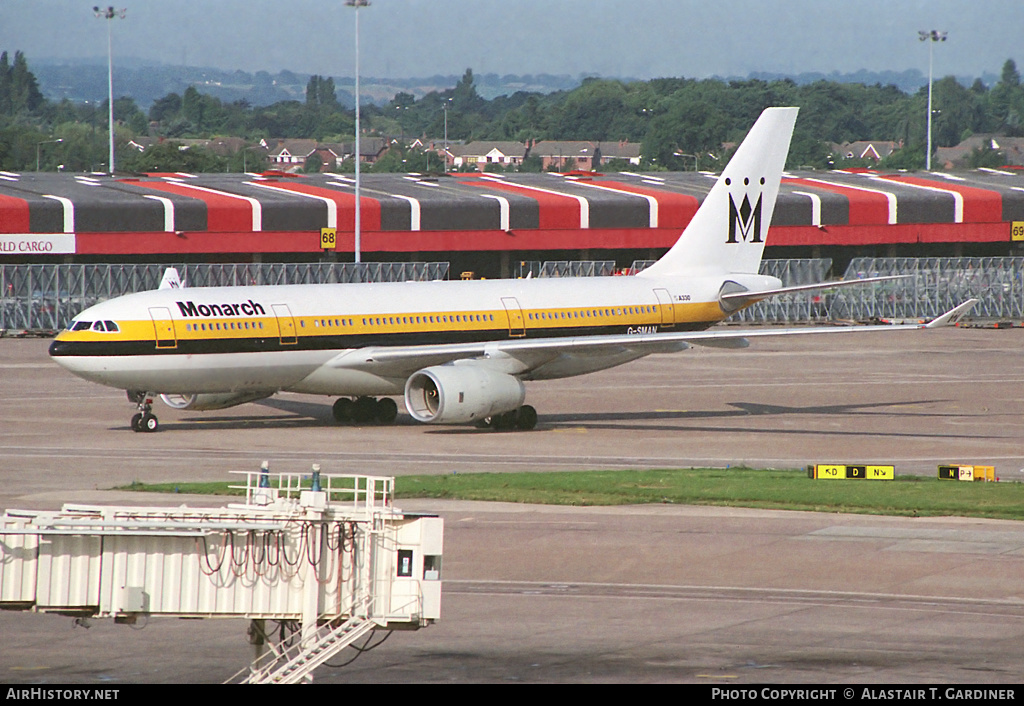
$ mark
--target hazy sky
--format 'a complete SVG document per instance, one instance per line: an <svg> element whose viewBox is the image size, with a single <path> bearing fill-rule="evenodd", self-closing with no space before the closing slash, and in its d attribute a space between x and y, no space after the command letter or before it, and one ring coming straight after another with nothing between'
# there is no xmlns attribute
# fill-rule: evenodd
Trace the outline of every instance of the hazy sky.
<svg viewBox="0 0 1024 706"><path fill-rule="evenodd" d="M752 71L786 72L919 69L926 74L928 49L918 39L918 30L948 30L950 40L935 47L935 75L977 76L987 72L998 74L1007 57L1022 63L1023 0L570 0L372 0L371 6L360 10L360 74L366 76L399 78L462 73L468 66L476 73L521 74L593 74L642 78L669 76L743 76ZM128 17L112 21L114 55L196 66L352 76L354 68L354 11L341 0L122 0ZM106 21L94 18L89 0L0 0L0 50L23 50L29 59L106 57Z"/></svg>

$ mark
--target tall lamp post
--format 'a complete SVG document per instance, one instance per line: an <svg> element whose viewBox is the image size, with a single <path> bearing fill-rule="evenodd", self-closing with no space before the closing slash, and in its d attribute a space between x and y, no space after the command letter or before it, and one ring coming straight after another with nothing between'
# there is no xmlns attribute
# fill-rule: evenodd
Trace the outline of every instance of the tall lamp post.
<svg viewBox="0 0 1024 706"><path fill-rule="evenodd" d="M360 131L360 81L359 58L359 8L369 6L369 0L346 0L346 6L355 8L355 160L355 190L354 263L361 263L361 210L360 187L360 164L361 160Z"/></svg>
<svg viewBox="0 0 1024 706"><path fill-rule="evenodd" d="M444 111L444 174L447 174L448 139L448 110L453 98L449 98L442 104Z"/></svg>
<svg viewBox="0 0 1024 706"><path fill-rule="evenodd" d="M117 10L112 6L102 9L95 5L93 10L96 17L107 20L108 38L108 75L109 109L108 123L109 139L109 171L112 177L115 170L114 145L113 110L112 52L111 21L116 17L125 18L126 12L125 8Z"/></svg>
<svg viewBox="0 0 1024 706"><path fill-rule="evenodd" d="M931 171L932 141L932 90L933 68L933 48L935 43L946 41L948 33L943 31L932 30L930 31L919 31L919 40L923 42L929 42L929 75L928 90L927 141L926 170Z"/></svg>
<svg viewBox="0 0 1024 706"><path fill-rule="evenodd" d="M41 146L47 144L54 144L63 142L63 137L55 140L42 141L37 143L37 155L36 172L40 172L40 154Z"/></svg>

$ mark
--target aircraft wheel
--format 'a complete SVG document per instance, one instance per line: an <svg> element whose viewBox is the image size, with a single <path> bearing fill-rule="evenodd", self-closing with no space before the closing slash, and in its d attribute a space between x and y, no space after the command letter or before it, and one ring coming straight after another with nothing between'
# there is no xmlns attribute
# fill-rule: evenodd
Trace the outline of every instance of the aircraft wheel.
<svg viewBox="0 0 1024 706"><path fill-rule="evenodd" d="M136 432L144 431L141 426L142 414L137 412L131 419L131 429Z"/></svg>
<svg viewBox="0 0 1024 706"><path fill-rule="evenodd" d="M382 424L392 424L396 420L398 413L397 403L392 398L382 398L377 402L376 409L376 417L378 422Z"/></svg>
<svg viewBox="0 0 1024 706"><path fill-rule="evenodd" d="M505 431L513 429L515 427L516 419L516 411L511 411L492 417L491 422L492 428L497 431Z"/></svg>
<svg viewBox="0 0 1024 706"><path fill-rule="evenodd" d="M530 405L523 405L518 411L516 415L516 428L520 430L531 430L535 428L538 418L536 410Z"/></svg>
<svg viewBox="0 0 1024 706"><path fill-rule="evenodd" d="M377 405L376 399L371 397L360 397L353 402L352 411L352 420L358 424L364 424L370 422L376 417Z"/></svg>
<svg viewBox="0 0 1024 706"><path fill-rule="evenodd" d="M332 408L333 417L336 422L341 423L348 423L352 421L353 409L353 401L349 398L342 398L337 399Z"/></svg>
<svg viewBox="0 0 1024 706"><path fill-rule="evenodd" d="M139 425L141 431L150 432L155 432L158 430L159 426L158 420L156 416L148 413L142 415Z"/></svg>

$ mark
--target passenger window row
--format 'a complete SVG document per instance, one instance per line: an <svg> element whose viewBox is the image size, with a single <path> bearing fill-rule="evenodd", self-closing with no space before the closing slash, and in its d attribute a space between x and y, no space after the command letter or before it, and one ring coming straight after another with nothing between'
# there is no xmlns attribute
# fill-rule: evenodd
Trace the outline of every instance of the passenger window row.
<svg viewBox="0 0 1024 706"><path fill-rule="evenodd" d="M186 323L186 331L193 331L249 330L264 329L263 321L255 321L253 322L245 321L243 322L222 322L200 323Z"/></svg>
<svg viewBox="0 0 1024 706"><path fill-rule="evenodd" d="M535 320L572 319L595 318L609 316L635 315L646 313L655 313L655 306L645 305L644 306L576 311L547 312L529 313L528 319Z"/></svg>
<svg viewBox="0 0 1024 706"><path fill-rule="evenodd" d="M494 322L494 314L462 314L458 315L436 315L370 317L362 318L363 326L421 324L452 323Z"/></svg>

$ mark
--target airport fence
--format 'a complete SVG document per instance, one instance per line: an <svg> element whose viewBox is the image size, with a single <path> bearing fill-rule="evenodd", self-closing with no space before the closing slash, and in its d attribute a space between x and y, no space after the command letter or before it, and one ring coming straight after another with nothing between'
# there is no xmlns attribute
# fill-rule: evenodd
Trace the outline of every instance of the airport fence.
<svg viewBox="0 0 1024 706"><path fill-rule="evenodd" d="M994 257L986 258L857 258L850 262L843 279L905 274L903 279L835 290L785 295L764 300L736 314L732 320L748 323L788 323L880 319L915 320L931 318L972 297L981 300L971 315L979 319L1024 320L1024 257ZM0 265L0 331L55 331L61 329L81 310L106 299L158 287L168 264L63 264L59 265ZM448 263L265 263L257 264L175 264L186 286L278 285L308 283L397 281L428 281L448 278ZM832 266L831 259L763 260L760 273L779 277L785 287L825 281ZM615 274L612 261L563 262L538 263L534 276L587 276ZM630 273L640 272L654 261L634 261Z"/></svg>
<svg viewBox="0 0 1024 706"><path fill-rule="evenodd" d="M820 292L781 294L780 295L763 300L735 314L732 319L748 323L782 323L817 322L830 318L826 297ZM818 283L826 280L832 267L832 260L828 258L813 258L815 259L762 260L759 274L773 276L781 280L784 287Z"/></svg>
<svg viewBox="0 0 1024 706"><path fill-rule="evenodd" d="M117 264L0 265L0 331L55 331L62 328L83 309L105 300L135 292L157 289L167 267L176 267L184 284L193 287L401 281L427 281L448 279L449 262L414 262L409 263L287 263L193 264Z"/></svg>
<svg viewBox="0 0 1024 706"><path fill-rule="evenodd" d="M528 276L549 278L554 277L579 277L610 276L615 274L615 260L603 260L601 261L521 261L516 276L521 279Z"/></svg>
<svg viewBox="0 0 1024 706"><path fill-rule="evenodd" d="M838 291L831 295L830 309L833 318L852 319L929 319L941 314L968 299L975 298L980 300L970 314L976 319L1024 320L1024 257L951 257L947 258L857 258L852 260L843 279L893 275L904 275L902 279Z"/></svg>

